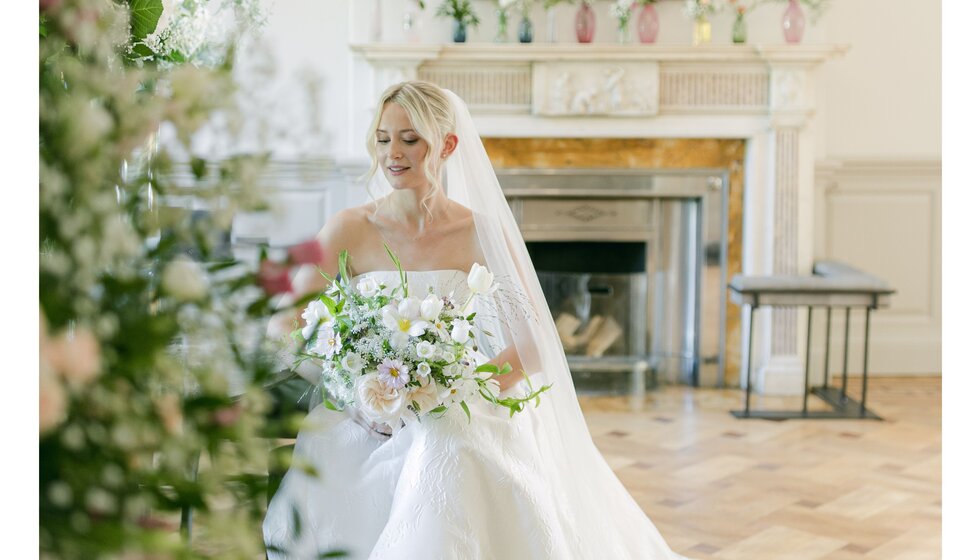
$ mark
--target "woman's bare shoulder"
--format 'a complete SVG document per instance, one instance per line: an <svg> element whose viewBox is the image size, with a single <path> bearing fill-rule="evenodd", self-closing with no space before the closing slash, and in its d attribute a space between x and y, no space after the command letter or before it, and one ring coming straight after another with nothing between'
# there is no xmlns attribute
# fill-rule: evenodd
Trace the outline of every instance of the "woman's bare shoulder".
<svg viewBox="0 0 980 560"><path fill-rule="evenodd" d="M323 227L317 236L321 244L328 245L339 242L356 240L361 236L366 228L370 226L369 218L373 212L372 205L368 204L342 210L333 215Z"/></svg>

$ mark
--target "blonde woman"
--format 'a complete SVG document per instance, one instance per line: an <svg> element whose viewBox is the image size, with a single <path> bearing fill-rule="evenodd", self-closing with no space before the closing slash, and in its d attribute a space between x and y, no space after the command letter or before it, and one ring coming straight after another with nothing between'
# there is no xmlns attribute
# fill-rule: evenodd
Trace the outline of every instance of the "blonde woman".
<svg viewBox="0 0 980 560"><path fill-rule="evenodd" d="M406 82L390 87L382 96L366 143L373 162L369 175L375 198L366 205L339 212L318 235L326 256L319 268L336 276L338 252L348 250L354 281L397 283L397 273L384 247L389 245L407 272L410 293L447 296L465 292L467 273L475 262L486 266L507 289L508 297L483 302L476 313L494 320L476 340L487 362L512 365L514 373L497 378L503 395L527 392L524 372L535 386L553 385L538 405L509 418L506 410L484 402L471 407L471 421L456 407L439 419L425 416L392 434L360 417L314 407L296 443L293 465L270 504L263 528L270 558L315 558L322 552L344 548L353 558L379 560L410 559L677 559L654 526L611 471L592 442L578 404L558 335L524 244L465 104L455 94L425 82ZM322 278L312 266L298 275L299 293L323 289Z"/></svg>

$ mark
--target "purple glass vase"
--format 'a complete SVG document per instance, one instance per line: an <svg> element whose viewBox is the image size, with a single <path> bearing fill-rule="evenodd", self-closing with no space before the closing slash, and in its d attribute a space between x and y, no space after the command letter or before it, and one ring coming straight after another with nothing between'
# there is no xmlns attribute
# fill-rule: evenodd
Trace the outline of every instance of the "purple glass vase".
<svg viewBox="0 0 980 560"><path fill-rule="evenodd" d="M575 16L575 23L576 35L579 43L591 43L593 39L595 30L595 14L589 3L582 2Z"/></svg>
<svg viewBox="0 0 980 560"><path fill-rule="evenodd" d="M805 26L805 15L802 8L797 0L789 0L789 5L783 15L782 22L784 37L787 43L794 44L800 43L802 39Z"/></svg>
<svg viewBox="0 0 980 560"><path fill-rule="evenodd" d="M639 12L637 19L637 34L641 43L647 43L645 44L655 43L657 39L659 31L659 18L657 12L652 4L645 4Z"/></svg>

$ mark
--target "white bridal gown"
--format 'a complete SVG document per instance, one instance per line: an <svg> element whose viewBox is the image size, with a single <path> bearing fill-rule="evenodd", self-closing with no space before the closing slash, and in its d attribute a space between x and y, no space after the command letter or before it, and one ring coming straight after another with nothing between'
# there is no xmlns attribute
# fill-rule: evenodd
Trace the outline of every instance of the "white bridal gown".
<svg viewBox="0 0 980 560"><path fill-rule="evenodd" d="M290 551L283 555L270 551L269 558L316 559L321 552L344 548L353 559L387 560L644 559L677 559L648 518L620 485L614 501L602 504L608 510L597 516L599 526L577 527L570 519L566 497L549 485L550 473L539 469L541 448L534 442L529 422L534 422L535 410L532 406L510 419L507 410L477 398L471 405L471 423L458 406L439 419L424 417L421 422L411 422L386 441L377 440L345 414L315 406L296 442L293 464L271 502L263 526L266 544ZM467 295L466 273L456 270L408 272L409 293L423 298L431 286L438 295ZM390 286L397 283L396 271L367 272ZM479 349L489 355L489 342L483 334L477 341ZM315 477L301 467L305 461L320 473Z"/></svg>

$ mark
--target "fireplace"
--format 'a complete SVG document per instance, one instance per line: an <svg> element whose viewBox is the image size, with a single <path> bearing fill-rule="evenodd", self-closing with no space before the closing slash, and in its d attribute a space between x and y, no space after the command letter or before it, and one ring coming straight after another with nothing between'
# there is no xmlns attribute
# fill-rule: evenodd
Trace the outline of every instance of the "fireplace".
<svg viewBox="0 0 980 560"><path fill-rule="evenodd" d="M655 380L712 386L723 384L726 318L724 277L727 264L727 174L722 170L579 169L501 168L497 173L535 265L573 373L634 372L641 361Z"/></svg>
<svg viewBox="0 0 980 560"><path fill-rule="evenodd" d="M702 275L718 274L720 287L734 274L807 274L813 263L813 214L808 210L813 199L813 116L819 113L818 66L847 52L847 45L764 45L684 46L544 44L521 45L491 44L440 45L369 44L350 46L356 55L349 97L363 100L362 110L351 115L347 145L351 154L359 151L379 93L395 81L419 78L450 88L466 100L496 168L673 169L679 167L717 171L729 196L727 255L707 241L701 244L701 259L727 261L727 267L695 267ZM758 367L748 370L743 312L700 293L700 316L723 316L728 324L723 336L703 325L699 332L698 348L715 347L708 338L717 335L726 386L741 385L752 375L752 386L770 394L797 394L803 379L803 316L791 308L761 313L753 356ZM548 142L552 152L522 152L523 145L501 154L487 140L518 139ZM690 376L703 385L709 384L711 360L699 354ZM584 146L590 141L622 143L626 150L594 151ZM655 149L679 142L690 143L680 151ZM701 206L700 231L712 227ZM699 281L703 291L716 282L703 277ZM645 201L663 207L663 202L653 195ZM692 210L674 210L679 220ZM653 317L648 317L648 329L657 330ZM649 306L656 306L655 294L650 292ZM619 163L605 161L617 155ZM586 149L573 150L577 142Z"/></svg>

